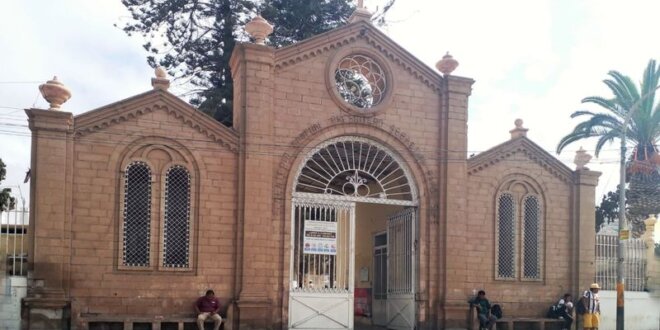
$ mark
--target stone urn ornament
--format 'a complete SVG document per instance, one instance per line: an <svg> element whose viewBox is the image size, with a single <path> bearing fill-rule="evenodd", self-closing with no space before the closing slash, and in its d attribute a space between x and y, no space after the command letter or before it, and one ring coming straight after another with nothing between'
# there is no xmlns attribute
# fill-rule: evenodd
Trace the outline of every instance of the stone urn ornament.
<svg viewBox="0 0 660 330"><path fill-rule="evenodd" d="M66 102L71 96L71 91L59 81L55 75L52 80L48 80L46 83L39 86L39 89L43 98L50 104L49 110L60 110L62 104Z"/></svg>
<svg viewBox="0 0 660 330"><path fill-rule="evenodd" d="M264 19L261 15L258 15L245 25L245 30L249 35L255 39L255 43L261 45L265 45L265 38L273 32L273 26Z"/></svg>
<svg viewBox="0 0 660 330"><path fill-rule="evenodd" d="M448 76L449 75L458 67L459 63L457 60L456 60L447 51L446 55L443 56L441 60L436 63L436 67L444 76Z"/></svg>
<svg viewBox="0 0 660 330"><path fill-rule="evenodd" d="M576 170L588 170L588 168L584 165L588 164L592 157L591 155L587 154L587 153L581 146L580 148L576 153L574 160L574 162L576 165Z"/></svg>

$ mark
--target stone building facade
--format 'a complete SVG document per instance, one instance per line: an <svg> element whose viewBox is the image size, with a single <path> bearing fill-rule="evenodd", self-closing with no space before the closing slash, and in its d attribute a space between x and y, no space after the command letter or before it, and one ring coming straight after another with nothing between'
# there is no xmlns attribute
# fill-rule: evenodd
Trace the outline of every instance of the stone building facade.
<svg viewBox="0 0 660 330"><path fill-rule="evenodd" d="M117 322L130 329L132 320L159 320L192 316L191 302L209 288L230 305L231 325L241 329L356 328L369 323L397 329L463 327L467 324L467 299L480 289L486 290L491 301L501 303L509 315L540 316L560 294L584 288L593 279L594 195L599 174L582 167L573 171L528 139L519 120L510 140L473 157L466 159L468 101L474 80L450 75L457 63L447 55L438 65L441 74L425 65L370 24L365 10L359 8L346 26L278 50L259 43L266 36L252 30L258 42L238 44L231 59L234 88L234 127L225 127L166 91L169 84L161 71L151 82L155 89L76 116L58 108L68 93L56 80L44 87L52 109L27 109L32 136L30 288L25 302L25 323L32 329L70 326L75 329L87 329L95 322ZM50 87L66 95L59 99Z"/></svg>

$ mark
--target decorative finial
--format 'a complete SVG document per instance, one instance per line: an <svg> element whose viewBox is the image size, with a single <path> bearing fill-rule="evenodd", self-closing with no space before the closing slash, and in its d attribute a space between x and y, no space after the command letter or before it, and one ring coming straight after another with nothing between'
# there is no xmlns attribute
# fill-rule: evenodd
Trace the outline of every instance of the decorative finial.
<svg viewBox="0 0 660 330"><path fill-rule="evenodd" d="M357 5L355 10L349 18L348 21L350 23L358 22L359 21L363 21L371 23L371 18L373 15L371 12L364 7L364 3L363 0L358 0Z"/></svg>
<svg viewBox="0 0 660 330"><path fill-rule="evenodd" d="M273 32L273 26L262 17L258 15L245 25L245 30L249 35L255 39L255 43L261 45L265 45L265 38Z"/></svg>
<svg viewBox="0 0 660 330"><path fill-rule="evenodd" d="M592 156L588 154L587 153L581 146L580 148L576 153L574 160L574 162L576 165L576 170L590 170L584 165L588 164Z"/></svg>
<svg viewBox="0 0 660 330"><path fill-rule="evenodd" d="M523 120L521 119L516 119L514 122L515 128L509 131L511 135L511 139L515 139L526 136L528 129L523 127Z"/></svg>
<svg viewBox="0 0 660 330"><path fill-rule="evenodd" d="M167 80L167 74L164 68L160 66L159 66L154 69L155 74L155 78L152 78L151 81L152 86L154 89L158 89L166 91L170 86L170 82L168 78Z"/></svg>
<svg viewBox="0 0 660 330"><path fill-rule="evenodd" d="M39 89L44 99L49 102L50 106L49 110L60 110L62 104L66 102L71 96L71 91L59 81L55 75L52 80L47 81L46 83L39 86Z"/></svg>
<svg viewBox="0 0 660 330"><path fill-rule="evenodd" d="M447 51L446 55L443 56L441 60L436 63L436 67L444 76L448 76L449 75L458 67L459 63L457 60L455 60Z"/></svg>

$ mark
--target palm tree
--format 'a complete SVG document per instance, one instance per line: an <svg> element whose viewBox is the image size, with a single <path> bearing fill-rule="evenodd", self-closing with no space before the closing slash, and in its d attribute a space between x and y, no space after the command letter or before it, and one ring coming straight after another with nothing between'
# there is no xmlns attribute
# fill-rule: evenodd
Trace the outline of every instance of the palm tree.
<svg viewBox="0 0 660 330"><path fill-rule="evenodd" d="M660 139L660 104L655 104L655 92L659 87L660 69L655 60L650 60L645 70L639 89L628 76L624 75L617 71L609 71L609 78L603 81L613 93L613 98L594 96L584 98L581 103L594 103L608 111L604 112L577 111L572 114L570 118L585 117L587 118L576 125L573 131L561 139L557 147L557 153L573 142L593 137L597 138L595 153L597 158L605 143L610 143L621 136L624 128L628 139L633 146L632 154L628 160L626 170L629 183L628 210L633 222L638 222L650 214L660 213L660 155L658 151L658 143ZM630 118L626 125L626 117Z"/></svg>

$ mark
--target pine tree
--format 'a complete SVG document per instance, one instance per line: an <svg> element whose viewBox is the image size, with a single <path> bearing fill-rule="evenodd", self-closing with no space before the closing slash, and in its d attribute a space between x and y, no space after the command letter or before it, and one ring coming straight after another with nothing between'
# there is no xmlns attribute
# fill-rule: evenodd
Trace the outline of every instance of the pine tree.
<svg viewBox="0 0 660 330"><path fill-rule="evenodd" d="M147 58L147 63L153 67L161 65L176 79L187 81L192 87L189 92L191 104L228 126L232 126L232 102L233 90L229 60L237 39L246 40L246 36L241 32L248 19L257 11L266 19L275 25L274 33L269 37L270 45L277 47L286 46L344 24L354 9L353 1L347 0L264 0L121 0L132 15L133 21L122 27L129 36L139 34L147 40L143 46L150 54ZM374 20L381 25L385 23L385 14L392 6L395 0L383 0L386 4L374 14Z"/></svg>

